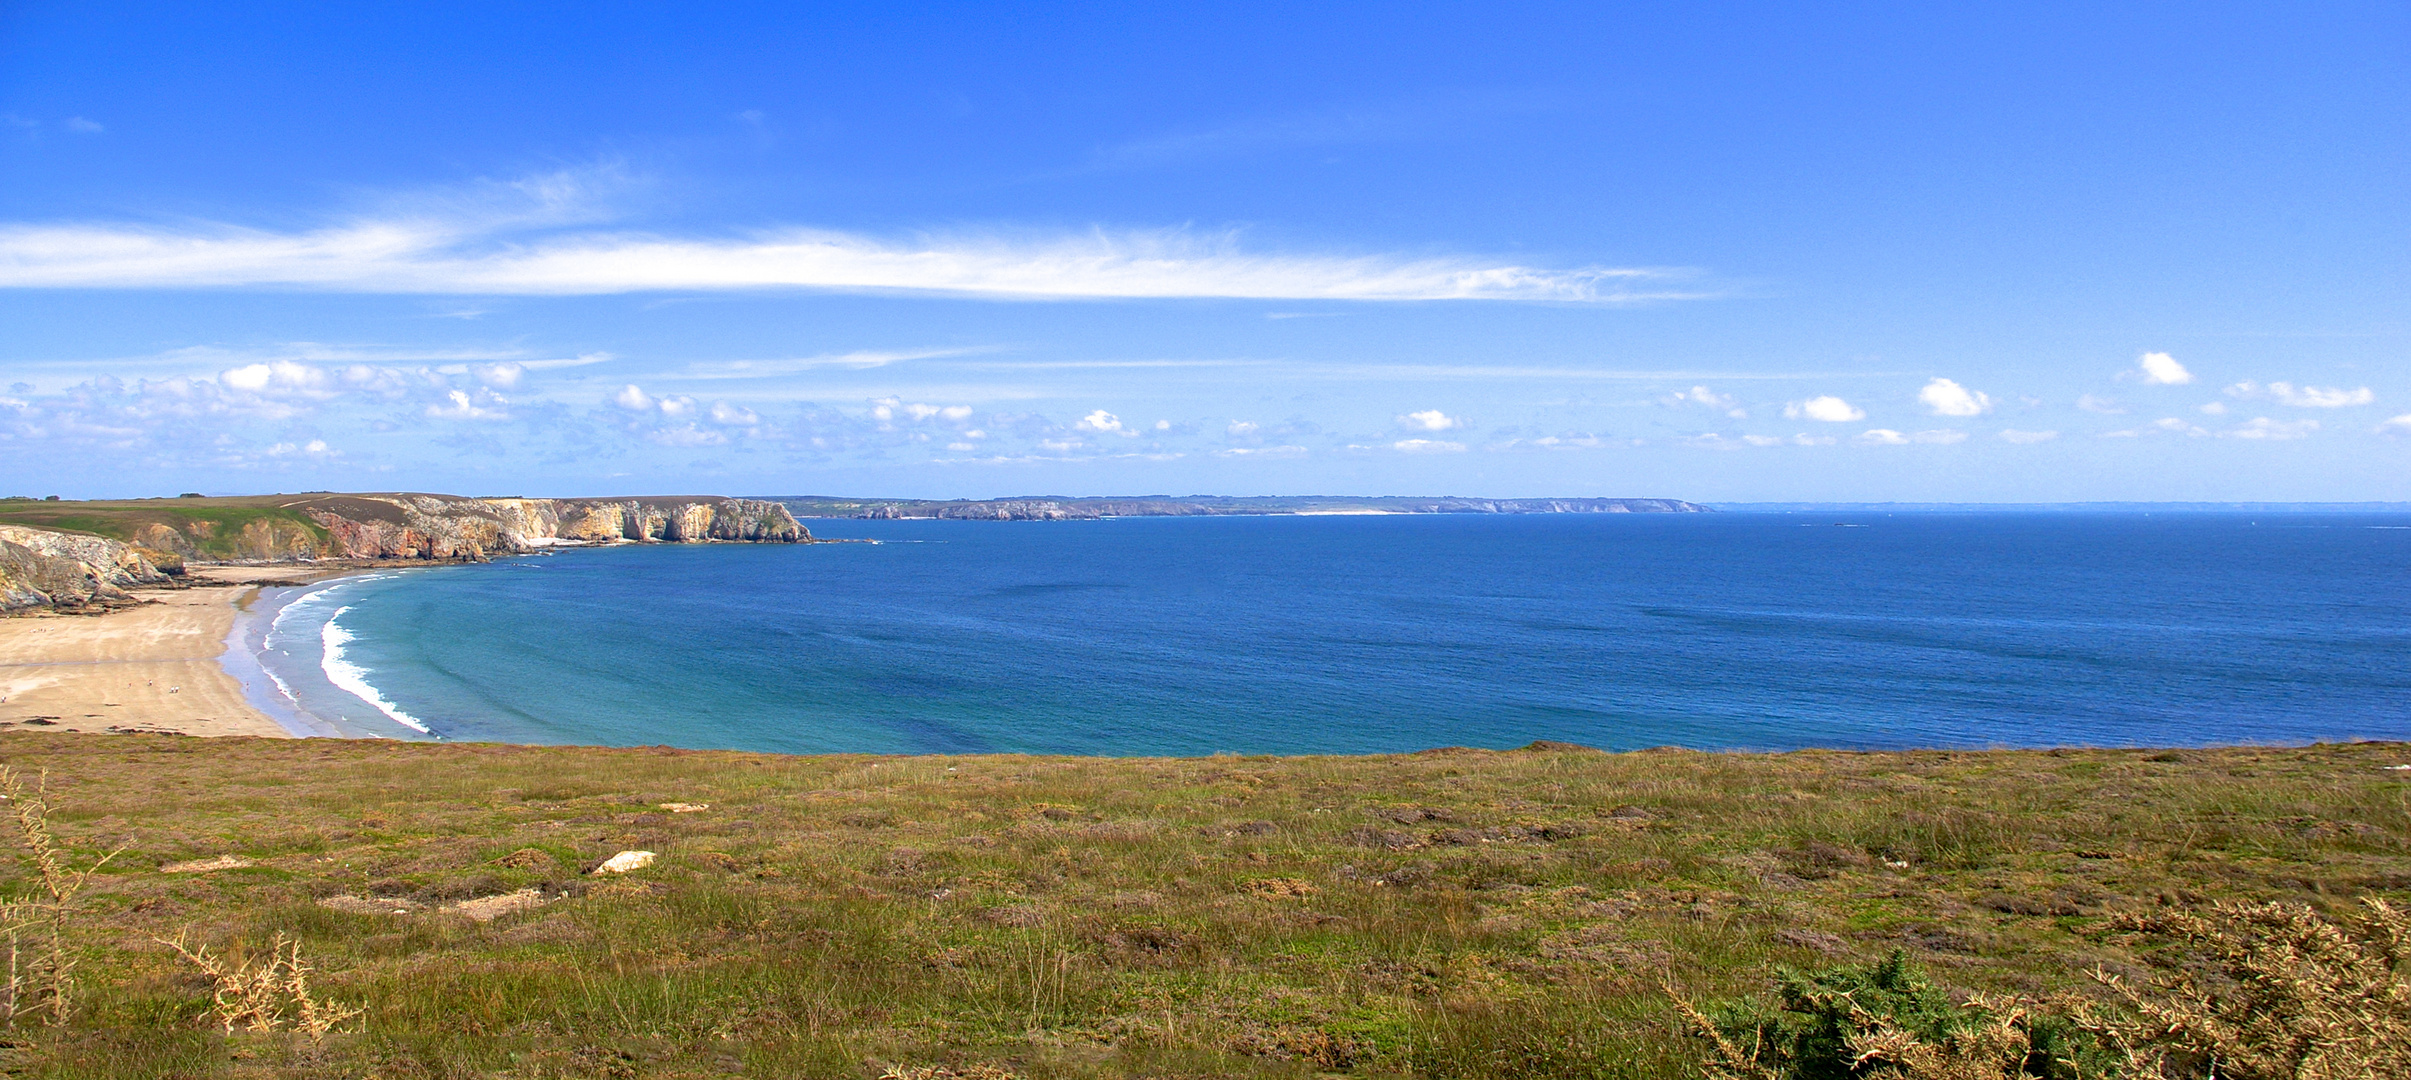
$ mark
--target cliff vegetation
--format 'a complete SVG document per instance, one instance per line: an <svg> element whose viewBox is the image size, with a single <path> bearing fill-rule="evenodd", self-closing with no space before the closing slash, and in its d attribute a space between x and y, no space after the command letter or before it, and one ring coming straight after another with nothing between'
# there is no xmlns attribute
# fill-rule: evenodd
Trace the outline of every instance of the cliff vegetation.
<svg viewBox="0 0 2411 1080"><path fill-rule="evenodd" d="M669 750L28 735L0 735L0 758L28 777L47 769L58 863L78 869L125 845L87 885L67 937L78 1003L64 1027L22 1020L3 1053L12 1074L51 1077L1228 1077L2016 1077L2201 1077L2208 1046L2221 1078L2379 1077L2405 1051L2401 919L2374 917L2358 898L2411 898L2411 747L2390 743L2271 749L1744 755L1663 750L1614 755L1561 746L1355 758L797 757ZM222 972L303 972L325 1030L312 1034L292 993L212 975L178 951L204 952ZM0 863L0 897L40 897L41 867Z"/></svg>

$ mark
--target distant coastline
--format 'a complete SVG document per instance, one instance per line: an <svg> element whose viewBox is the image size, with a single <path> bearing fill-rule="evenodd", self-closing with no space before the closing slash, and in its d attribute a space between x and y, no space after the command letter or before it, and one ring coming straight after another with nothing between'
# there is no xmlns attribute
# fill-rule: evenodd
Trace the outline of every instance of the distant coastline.
<svg viewBox="0 0 2411 1080"><path fill-rule="evenodd" d="M1187 496L1088 497L1031 496L986 500L935 500L758 495L758 501L779 503L799 519L1080 520L1117 517L1444 514L1710 513L1708 506L1681 500L1657 498L1574 498L1490 499L1449 496L1440 497L1266 496L1253 497Z"/></svg>

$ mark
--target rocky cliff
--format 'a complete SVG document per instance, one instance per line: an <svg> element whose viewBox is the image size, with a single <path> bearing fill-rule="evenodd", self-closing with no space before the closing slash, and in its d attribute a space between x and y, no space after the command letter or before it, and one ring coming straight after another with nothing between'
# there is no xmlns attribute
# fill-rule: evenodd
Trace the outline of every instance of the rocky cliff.
<svg viewBox="0 0 2411 1080"><path fill-rule="evenodd" d="M667 542L803 542L813 538L787 509L775 502L703 496L600 499L473 498L412 493L76 502L0 500L0 611L39 607L81 607L126 599L126 587L163 582L193 563L246 563L343 559L478 560L568 543Z"/></svg>
<svg viewBox="0 0 2411 1080"><path fill-rule="evenodd" d="M471 499L449 496L406 494L386 496L331 496L292 505L326 535L313 552L300 545L272 558L346 558L481 559L559 543L660 542L799 542L812 537L781 504L724 498L542 499Z"/></svg>
<svg viewBox="0 0 2411 1080"><path fill-rule="evenodd" d="M76 609L128 600L127 587L164 582L169 576L158 563L180 572L182 561L161 553L145 553L134 546L98 536L73 534L13 525L0 525L0 612L42 607Z"/></svg>

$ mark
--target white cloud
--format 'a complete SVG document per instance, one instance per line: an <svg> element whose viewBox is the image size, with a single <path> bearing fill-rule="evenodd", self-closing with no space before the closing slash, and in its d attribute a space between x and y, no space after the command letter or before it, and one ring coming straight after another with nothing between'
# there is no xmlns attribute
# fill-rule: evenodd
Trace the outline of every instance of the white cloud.
<svg viewBox="0 0 2411 1080"><path fill-rule="evenodd" d="M1964 431L1953 429L1937 429L1917 432L1910 436L1912 441L1923 444L1948 445L1965 441L1968 436Z"/></svg>
<svg viewBox="0 0 2411 1080"><path fill-rule="evenodd" d="M1899 431L1888 429L1869 429L1853 440L1861 445L1905 445L1912 440Z"/></svg>
<svg viewBox="0 0 2411 1080"><path fill-rule="evenodd" d="M1834 445L1838 441L1835 437L1811 435L1806 433L1799 433L1792 437L1791 441L1796 445L1805 446L1827 446Z"/></svg>
<svg viewBox="0 0 2411 1080"><path fill-rule="evenodd" d="M1226 435L1235 438L1253 437L1258 431L1260 426L1253 422L1240 420L1234 420L1226 427Z"/></svg>
<svg viewBox="0 0 2411 1080"><path fill-rule="evenodd" d="M1277 459L1302 457L1307 455L1309 451L1306 447L1294 445L1283 445L1270 447L1252 448L1229 448L1215 452L1220 456L1231 457L1248 457Z"/></svg>
<svg viewBox="0 0 2411 1080"><path fill-rule="evenodd" d="M1075 423L1075 429L1101 434L1116 434L1134 438L1139 433L1128 429L1118 417L1102 409L1096 409Z"/></svg>
<svg viewBox="0 0 2411 1080"><path fill-rule="evenodd" d="M2391 435L2411 435L2411 413L2407 413L2389 419L2379 424L2377 431Z"/></svg>
<svg viewBox="0 0 2411 1080"><path fill-rule="evenodd" d="M66 119L62 124L68 131L80 134L99 134L106 130L104 125L81 116L73 116Z"/></svg>
<svg viewBox="0 0 2411 1080"><path fill-rule="evenodd" d="M1990 411L1993 407L1992 399L1982 392L1971 391L1951 379L1935 377L1920 391L1919 400L1927 406L1933 415L1953 417L1974 417Z"/></svg>
<svg viewBox="0 0 2411 1080"><path fill-rule="evenodd" d="M480 390L475 397L465 391L456 389L447 392L445 403L429 405L424 412L428 417L437 419L491 421L509 419L505 401L488 390Z"/></svg>
<svg viewBox="0 0 2411 1080"><path fill-rule="evenodd" d="M759 417L754 411L722 401L714 403L710 409L710 415L713 421L720 424L732 426L751 426L759 423Z"/></svg>
<svg viewBox="0 0 2411 1080"><path fill-rule="evenodd" d="M1701 294L1643 287L1667 276L1661 271L1609 267L1545 268L1480 257L1285 253L1246 250L1236 234L1181 230L958 234L884 238L809 228L775 228L736 238L597 231L526 238L521 230L599 218L593 182L567 173L514 184L484 184L485 201L439 194L408 201L401 211L298 232L215 224L161 227L130 223L0 225L0 288L92 288L301 287L344 292L555 295L779 288L924 291L995 297L1207 297L1354 301L1508 300L1607 303L1693 298Z"/></svg>
<svg viewBox="0 0 2411 1080"><path fill-rule="evenodd" d="M1400 415L1396 419L1398 426L1410 430L1435 432L1453 429L1463 426L1461 419L1448 416L1438 409L1432 409Z"/></svg>
<svg viewBox="0 0 2411 1080"><path fill-rule="evenodd" d="M2217 401L2206 402L2198 408L2201 413L2212 416L2224 416L2228 410L2224 403Z"/></svg>
<svg viewBox="0 0 2411 1080"><path fill-rule="evenodd" d="M2077 408L2090 412L2113 415L2124 414L2129 410L2117 400L2086 394L2079 397L2076 403Z"/></svg>
<svg viewBox="0 0 2411 1080"><path fill-rule="evenodd" d="M1399 452L1410 453L1451 453L1464 451L1466 447L1463 443L1447 441L1420 439L1409 439L1394 442L1391 447Z"/></svg>
<svg viewBox="0 0 2411 1080"><path fill-rule="evenodd" d="M2310 419L2287 422L2276 421L2263 417L2254 419L2237 427L2219 432L2219 437L2263 441L2291 440L2304 438L2320 427L2319 421Z"/></svg>
<svg viewBox="0 0 2411 1080"><path fill-rule="evenodd" d="M524 377L527 367L521 363L503 362L504 363L470 365L468 370L486 386L503 389L514 388Z"/></svg>
<svg viewBox="0 0 2411 1080"><path fill-rule="evenodd" d="M620 408L638 412L651 411L657 404L656 399L647 394L636 385L628 383L610 399Z"/></svg>
<svg viewBox="0 0 2411 1080"><path fill-rule="evenodd" d="M696 408L694 398L682 396L663 398L658 401L658 409L667 416L678 417L692 414Z"/></svg>
<svg viewBox="0 0 2411 1080"><path fill-rule="evenodd" d="M1082 448L1086 445L1081 439L1049 439L1039 441L1039 446L1044 449L1059 454L1066 454Z"/></svg>
<svg viewBox="0 0 2411 1080"><path fill-rule="evenodd" d="M2057 438L2059 434L2057 430L2028 431L2013 429L2003 429L1998 436L2006 441L2016 444L2033 444L2052 440Z"/></svg>
<svg viewBox="0 0 2411 1080"><path fill-rule="evenodd" d="M2230 396L2241 399L2256 398L2272 399L2289 406L2305 408L2338 408L2371 404L2376 400L2373 391L2366 386L2350 390L2333 387L2302 386L2298 388L2287 382L2271 382L2264 387L2251 381L2243 381L2228 387L2225 392Z"/></svg>
<svg viewBox="0 0 2411 1080"><path fill-rule="evenodd" d="M1677 392L1661 398L1662 403L1672 406L1695 404L1722 411L1733 418L1747 418L1747 411L1739 407L1737 399L1729 395L1718 393L1703 385L1697 385L1686 391Z"/></svg>
<svg viewBox="0 0 2411 1080"><path fill-rule="evenodd" d="M2164 352L2146 352L2139 357L2137 372L2142 381L2151 385L2182 385L2191 383L2195 378L2185 367L2169 354Z"/></svg>
<svg viewBox="0 0 2411 1080"><path fill-rule="evenodd" d="M1864 419L1866 415L1864 411L1835 396L1823 395L1786 405L1785 414L1787 418L1804 418L1823 422L1840 423L1852 422Z"/></svg>
<svg viewBox="0 0 2411 1080"><path fill-rule="evenodd" d="M939 409L938 414L941 418L948 421L957 422L967 419L972 415L974 410L969 405L953 405Z"/></svg>

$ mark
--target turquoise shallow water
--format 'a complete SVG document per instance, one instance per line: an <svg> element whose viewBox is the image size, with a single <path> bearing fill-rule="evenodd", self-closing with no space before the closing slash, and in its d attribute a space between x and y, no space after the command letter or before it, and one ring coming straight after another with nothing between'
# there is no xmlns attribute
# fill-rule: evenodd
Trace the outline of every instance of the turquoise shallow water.
<svg viewBox="0 0 2411 1080"><path fill-rule="evenodd" d="M1122 754L1391 751L1563 740L1617 749L1664 744L1745 748L2187 744L2411 737L2411 516L1998 513L1722 515L1137 519L1051 523L811 521L819 535L880 539L877 545L619 547L381 575L270 597L260 656L302 713L354 734L823 752L1017 751Z"/></svg>

